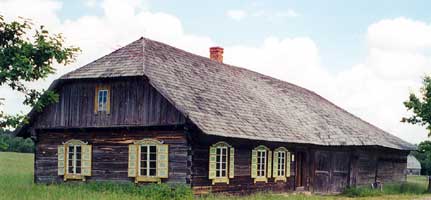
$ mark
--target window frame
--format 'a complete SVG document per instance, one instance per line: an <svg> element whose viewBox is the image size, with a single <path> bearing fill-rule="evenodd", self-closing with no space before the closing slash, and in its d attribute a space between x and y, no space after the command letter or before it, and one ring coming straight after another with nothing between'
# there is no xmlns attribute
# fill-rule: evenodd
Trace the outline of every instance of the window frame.
<svg viewBox="0 0 431 200"><path fill-rule="evenodd" d="M275 165L273 170L276 170L275 176L273 176L275 182L278 181L287 181L287 177L289 177L290 176L287 170L289 169L290 171L290 165L289 167L287 166L291 164L292 156L294 154L290 154L288 150L284 147L280 147L274 150L274 165L277 158L277 165L276 167ZM280 153L284 154L283 159L280 159ZM280 161L281 160L283 161L282 165ZM280 166L283 166L281 169Z"/></svg>
<svg viewBox="0 0 431 200"><path fill-rule="evenodd" d="M94 113L96 114L103 113L110 114L111 96L111 89L109 85L98 85L95 87L94 104ZM102 91L103 92L106 91L106 96L104 97L106 101L105 103L101 105L100 101L101 99L100 95ZM102 100L103 102L103 97Z"/></svg>
<svg viewBox="0 0 431 200"><path fill-rule="evenodd" d="M83 164L83 145L87 145L88 143L89 142L84 142L80 140L77 140L73 139L63 143L64 147L65 169L64 167L64 181L69 180L81 180L85 181L85 174L84 176L82 172ZM74 146L74 153L76 153L76 147L79 146L81 150L80 155L81 153L80 162L80 173L76 173L76 164L74 167L73 165L75 173L70 173L69 170L69 148L70 146ZM72 161L75 163L76 161L77 160Z"/></svg>
<svg viewBox="0 0 431 200"><path fill-rule="evenodd" d="M272 154L271 150L267 147L263 145L260 145L253 149L253 151L256 151L256 177L254 177L254 183L259 182L263 182L267 183L269 177L272 177ZM260 158L259 160L259 152L263 152L265 153L262 160L262 158ZM261 171L262 171L263 169L263 175L258 172ZM261 161L265 162L262 165ZM262 167L258 167L260 166L264 166Z"/></svg>
<svg viewBox="0 0 431 200"><path fill-rule="evenodd" d="M166 177L159 177L158 171L159 169L159 157L159 145L165 145L161 141L153 139L147 138L149 139L145 139L134 141L133 145L135 145L137 150L133 153L136 153L136 164L135 164L137 172L136 173L135 179L135 183L144 182L148 182L161 183L161 179L164 178L168 178ZM143 146L146 146L147 148L151 146L155 146L156 148L155 154L156 158L156 163L155 174L154 176L146 175L141 175L141 151ZM146 169L149 170L149 168Z"/></svg>
<svg viewBox="0 0 431 200"><path fill-rule="evenodd" d="M157 144L153 144L150 143L146 144L141 144L139 145L138 156L138 176L145 177L157 177L157 163L158 165L157 158ZM147 158L145 162L146 162L147 167L146 168L146 174L148 175L142 175L141 173L143 168L141 165L144 160L142 160L142 148L145 147L146 147L147 150L146 157ZM154 175L151 175L150 170L151 170L150 163L151 161L155 161L156 164L155 171ZM155 160L151 160L150 157L151 151L151 147L155 147Z"/></svg>
<svg viewBox="0 0 431 200"><path fill-rule="evenodd" d="M230 169L231 161L231 149L234 149L231 145L226 142L222 141L220 141L210 146L210 149L215 147L216 155L216 159L215 163L216 163L215 173L215 177L209 179L212 179L212 184L219 183L224 183L229 184L229 180L234 177L232 176L231 175L231 167ZM226 161L224 170L223 168L223 162L222 157L223 159L223 154L221 152L220 156L220 162L217 162L217 158L218 156L217 151L218 149L222 150L220 152L224 149L226 153L225 157ZM225 171L225 175L224 176L222 175L223 171ZM218 172L221 172L218 174L222 174L219 176L217 176ZM217 169L217 166L219 166L219 169Z"/></svg>

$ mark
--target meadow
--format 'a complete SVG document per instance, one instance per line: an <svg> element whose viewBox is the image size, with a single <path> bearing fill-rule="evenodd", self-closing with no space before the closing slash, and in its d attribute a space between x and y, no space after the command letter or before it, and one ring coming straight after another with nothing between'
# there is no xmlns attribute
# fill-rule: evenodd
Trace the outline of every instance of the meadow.
<svg viewBox="0 0 431 200"><path fill-rule="evenodd" d="M431 199L431 194L426 194L427 182L427 178L420 176L409 176L407 184L385 185L383 192L366 188L358 188L347 190L344 194L333 196L326 196L295 194L281 194L261 193L245 196L207 195L209 196L196 197L192 194L191 190L182 185L173 186L165 185L153 185L142 187L137 187L132 184L96 183L47 185L33 183L33 154L0 152L0 199L15 200L21 200L25 199L32 200L40 199L49 200L59 200L94 199L107 200L128 199L132 200L137 199L194 199L213 200L217 199L238 200L245 200L247 199L256 200L327 200L331 199L338 200L346 199L363 200L386 199L390 200L399 199Z"/></svg>

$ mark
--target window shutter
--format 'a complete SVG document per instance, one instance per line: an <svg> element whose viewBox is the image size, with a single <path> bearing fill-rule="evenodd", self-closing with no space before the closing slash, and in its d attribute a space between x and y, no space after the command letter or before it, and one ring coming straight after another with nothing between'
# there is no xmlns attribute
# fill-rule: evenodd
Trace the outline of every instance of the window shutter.
<svg viewBox="0 0 431 200"><path fill-rule="evenodd" d="M169 157L168 150L169 152L168 148L169 148L167 144L161 144L157 145L157 176L160 178L168 178L168 167L169 169L168 162Z"/></svg>
<svg viewBox="0 0 431 200"><path fill-rule="evenodd" d="M230 155L229 164L229 178L234 178L234 155L235 149L232 147L230 147L230 153L229 157Z"/></svg>
<svg viewBox="0 0 431 200"><path fill-rule="evenodd" d="M65 145L58 145L58 153L57 151L58 157L58 175L61 176L59 175L64 175L65 169Z"/></svg>
<svg viewBox="0 0 431 200"><path fill-rule="evenodd" d="M269 151L267 151L268 155L268 158L267 163L268 161L267 166L267 177L270 178L272 174L271 171L272 173L272 151L267 150Z"/></svg>
<svg viewBox="0 0 431 200"><path fill-rule="evenodd" d="M275 151L274 153L273 162L273 175L271 176L276 177L278 176L278 163L279 151Z"/></svg>
<svg viewBox="0 0 431 200"><path fill-rule="evenodd" d="M216 147L210 147L209 154L209 179L214 179L216 176Z"/></svg>
<svg viewBox="0 0 431 200"><path fill-rule="evenodd" d="M286 177L290 177L291 169L290 170L291 166L291 156L290 152L287 151L286 154Z"/></svg>
<svg viewBox="0 0 431 200"><path fill-rule="evenodd" d="M97 114L98 112L98 91L99 87L97 85L95 88L94 106L94 114Z"/></svg>
<svg viewBox="0 0 431 200"><path fill-rule="evenodd" d="M110 114L110 100L111 102L110 95L111 97L110 92L110 87L108 87L107 90L106 105L106 113L109 114Z"/></svg>
<svg viewBox="0 0 431 200"><path fill-rule="evenodd" d="M87 176L91 176L92 157L92 145L82 145L82 175Z"/></svg>
<svg viewBox="0 0 431 200"><path fill-rule="evenodd" d="M251 176L252 178L256 178L257 176L257 152L256 150L252 150L251 166Z"/></svg>
<svg viewBox="0 0 431 200"><path fill-rule="evenodd" d="M128 177L136 177L137 171L137 145L133 144L130 144L129 147L128 170Z"/></svg>

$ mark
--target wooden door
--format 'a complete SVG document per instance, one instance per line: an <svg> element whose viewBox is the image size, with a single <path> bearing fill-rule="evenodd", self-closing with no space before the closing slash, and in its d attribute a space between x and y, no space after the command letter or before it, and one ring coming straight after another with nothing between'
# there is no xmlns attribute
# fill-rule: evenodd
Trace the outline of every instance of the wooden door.
<svg viewBox="0 0 431 200"><path fill-rule="evenodd" d="M296 167L295 165L296 171L295 184L298 190L299 189L304 189L304 187L306 184L306 156L305 152L296 152L295 155L295 159Z"/></svg>

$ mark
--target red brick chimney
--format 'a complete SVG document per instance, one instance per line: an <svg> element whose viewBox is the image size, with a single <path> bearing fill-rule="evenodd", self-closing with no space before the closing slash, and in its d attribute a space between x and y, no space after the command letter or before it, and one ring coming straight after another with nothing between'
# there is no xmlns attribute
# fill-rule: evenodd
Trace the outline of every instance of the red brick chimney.
<svg viewBox="0 0 431 200"><path fill-rule="evenodd" d="M211 47L210 50L210 59L213 60L217 61L221 63L223 62L223 48L219 47Z"/></svg>

